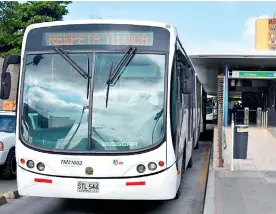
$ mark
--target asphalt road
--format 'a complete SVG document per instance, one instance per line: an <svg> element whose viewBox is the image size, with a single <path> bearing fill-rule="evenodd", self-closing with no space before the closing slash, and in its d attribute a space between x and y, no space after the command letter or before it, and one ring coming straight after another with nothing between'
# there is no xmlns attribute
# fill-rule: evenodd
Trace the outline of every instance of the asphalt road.
<svg viewBox="0 0 276 214"><path fill-rule="evenodd" d="M0 179L0 194L3 194L11 190L13 190L17 189L17 184L16 180L1 180L1 177Z"/></svg>
<svg viewBox="0 0 276 214"><path fill-rule="evenodd" d="M129 201L95 200L58 199L54 198L25 197L13 200L6 204L0 207L0 213L5 214L82 214L91 213L96 214L112 214L116 213L125 214L123 213L132 214L140 213L173 214L200 214L203 206L203 202L205 187L206 175L208 164L208 159L210 142L204 141L206 142L200 142L200 148L194 151L194 163L193 168L186 170L182 186L182 194L178 200L166 201Z"/></svg>

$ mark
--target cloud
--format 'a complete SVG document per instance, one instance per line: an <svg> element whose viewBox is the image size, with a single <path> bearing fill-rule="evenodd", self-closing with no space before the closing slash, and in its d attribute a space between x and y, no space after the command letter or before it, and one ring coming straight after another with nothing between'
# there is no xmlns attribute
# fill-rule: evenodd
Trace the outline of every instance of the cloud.
<svg viewBox="0 0 276 214"><path fill-rule="evenodd" d="M47 117L49 113L53 116L69 116L67 115L78 117L80 114L82 110L82 105L70 102L66 102L65 100L59 99L56 95L37 86L38 87L32 87L28 92L28 102L29 106L35 109L41 114ZM69 111L72 114L68 114ZM52 111L51 113L49 112Z"/></svg>
<svg viewBox="0 0 276 214"><path fill-rule="evenodd" d="M47 118L51 116L56 117L49 119L54 123L71 124L74 120L78 120L81 114L83 106L89 105L86 95L87 89L87 80L83 79L67 62L61 60L57 54L53 59L51 55L45 55L38 67L31 64L27 66L27 70L25 76L24 102L40 114ZM121 78L115 87L110 88L109 95L109 100L108 104L109 108L105 108L106 102L106 78L104 68L97 70L95 77L95 81L93 97L93 119L97 118L96 122L93 121L94 126L96 124L104 126L112 117L114 121L121 115L126 116L126 124L131 118L135 118L135 114L139 119L139 109L149 113L152 118L156 113L160 111L163 106L163 101L162 97L164 89L164 81L160 78L156 78L160 81L154 83L151 78L146 78L148 81L140 75L151 77L150 73L157 75L154 71L149 65L148 70L143 62L149 61L148 57L136 55L134 61L138 62L142 60L144 75L136 65L132 66L131 71L127 70L123 73ZM162 77L164 72L165 62L161 56L151 57L152 61L160 67ZM97 62L102 64L100 60L108 60L105 58L101 59L97 58ZM85 66L85 61L80 62L80 59L78 59L79 64ZM132 77L139 74L134 81ZM61 118L66 116L66 120ZM129 76L130 72L133 75Z"/></svg>
<svg viewBox="0 0 276 214"><path fill-rule="evenodd" d="M248 42L250 47L254 48L255 31L255 23L257 19L262 18L269 18L269 15L261 15L263 16L253 17L248 18L244 25L244 30L242 34L243 38L243 40Z"/></svg>
<svg viewBox="0 0 276 214"><path fill-rule="evenodd" d="M209 41L204 45L195 44L191 43L187 43L186 47L188 54L209 53L229 52L250 51L255 51L254 43L255 37L255 23L258 18L267 18L270 16L268 15L260 15L262 16L253 17L249 17L244 24L243 30L240 34L239 39L238 41L233 41L223 40L216 38L215 38L210 41Z"/></svg>

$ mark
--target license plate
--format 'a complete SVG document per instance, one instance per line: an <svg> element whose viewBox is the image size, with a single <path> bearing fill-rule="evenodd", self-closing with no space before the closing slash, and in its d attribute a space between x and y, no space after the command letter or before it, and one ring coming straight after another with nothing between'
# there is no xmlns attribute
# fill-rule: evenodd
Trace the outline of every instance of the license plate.
<svg viewBox="0 0 276 214"><path fill-rule="evenodd" d="M99 191L99 182L85 182L79 181L77 185L77 191L80 192L96 193L100 192Z"/></svg>

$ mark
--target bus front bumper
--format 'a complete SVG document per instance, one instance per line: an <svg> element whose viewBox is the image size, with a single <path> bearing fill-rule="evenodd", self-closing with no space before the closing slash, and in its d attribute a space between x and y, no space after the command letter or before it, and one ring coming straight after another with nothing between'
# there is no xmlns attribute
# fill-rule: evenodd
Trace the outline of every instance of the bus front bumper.
<svg viewBox="0 0 276 214"><path fill-rule="evenodd" d="M154 175L137 178L109 179L89 179L67 178L44 176L32 173L18 167L17 176L18 191L20 195L25 196L50 197L57 198L69 198L92 199L107 199L130 200L167 200L175 198L177 187L177 171L175 165L160 173ZM99 182L99 191L94 193L90 192L78 192L78 182Z"/></svg>

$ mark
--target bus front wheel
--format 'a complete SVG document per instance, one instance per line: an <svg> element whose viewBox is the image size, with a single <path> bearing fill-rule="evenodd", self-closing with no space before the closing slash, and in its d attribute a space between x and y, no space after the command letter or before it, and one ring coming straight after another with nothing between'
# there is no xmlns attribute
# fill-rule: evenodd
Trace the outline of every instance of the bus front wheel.
<svg viewBox="0 0 276 214"><path fill-rule="evenodd" d="M199 140L198 140L196 145L195 148L196 150L199 149Z"/></svg>
<svg viewBox="0 0 276 214"><path fill-rule="evenodd" d="M181 193L181 188L182 184L181 186L183 179L186 166L186 143L185 141L184 152L182 161L181 174L180 184L175 197L174 200L176 200L180 197Z"/></svg>
<svg viewBox="0 0 276 214"><path fill-rule="evenodd" d="M193 166L193 160L192 155L190 159L191 160L189 160L187 168L192 168Z"/></svg>

